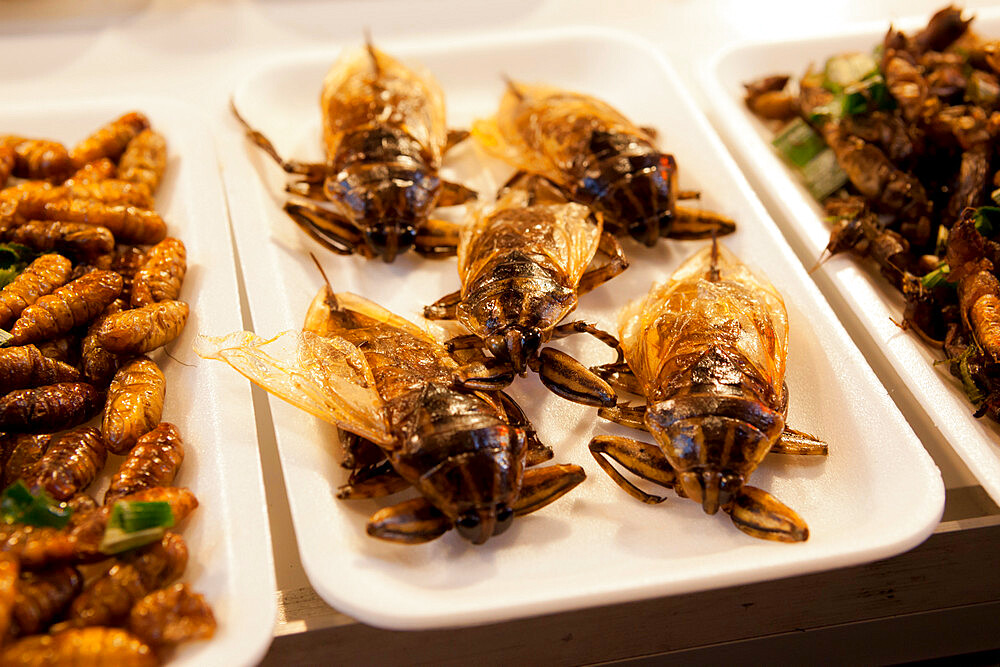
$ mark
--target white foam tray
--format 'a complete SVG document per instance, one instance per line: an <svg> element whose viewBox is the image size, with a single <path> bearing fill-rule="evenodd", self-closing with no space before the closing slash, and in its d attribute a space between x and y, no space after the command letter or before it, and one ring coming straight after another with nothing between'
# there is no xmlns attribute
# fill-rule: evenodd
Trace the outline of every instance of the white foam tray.
<svg viewBox="0 0 1000 667"><path fill-rule="evenodd" d="M185 457L174 485L190 487L201 505L180 530L189 548L189 563L182 579L207 598L219 623L214 639L184 643L169 656L169 665L256 665L270 644L277 612L272 552L250 393L245 382L194 355L191 345L199 332L242 326L236 272L216 152L206 121L189 106L161 98L132 96L118 99L70 100L50 105L0 106L0 125L4 132L55 139L71 146L105 123L132 109L144 112L168 143L168 168L157 195L156 209L167 222L169 235L180 238L186 245L188 269L180 297L192 308L185 330L177 340L151 355L164 372L167 388L162 419L178 426L185 444Z"/></svg>
<svg viewBox="0 0 1000 667"><path fill-rule="evenodd" d="M814 265L828 242L830 230L819 205L775 153L769 142L774 134L749 112L743 102L743 83L775 72L801 76L811 62L821 66L829 56L846 51L866 51L881 43L890 22L886 21L828 35L792 41L742 44L723 51L712 62L703 79L711 111L729 146L733 149L786 235L791 239L806 267ZM940 352L929 348L912 333L903 332L894 322L900 321L904 302L900 294L887 285L872 262L859 262L846 254L826 261L819 269L870 338L864 349L871 358L884 358L901 380L895 390L912 393L916 402L993 499L1000 504L1000 427L986 419L973 419L972 410L958 380L949 374L947 365L932 365L942 358ZM979 10L972 27L983 36L1000 34L1000 10ZM926 24L927 16L893 23L908 32Z"/></svg>
<svg viewBox="0 0 1000 667"><path fill-rule="evenodd" d="M741 229L725 243L741 257L766 271L786 297L791 323L788 384L791 392L790 423L829 439L832 455L825 461L772 457L752 479L801 513L812 529L809 542L792 545L761 541L739 532L725 516L707 517L695 503L675 498L653 508L630 498L600 470L586 449L590 437L599 433L637 434L597 419L594 410L570 404L545 391L535 375L516 382L511 391L534 421L543 440L555 449L555 461L582 464L589 478L564 498L516 523L508 532L477 548L451 532L435 542L416 546L389 544L365 535L366 517L388 502L335 500L335 488L345 480L334 429L275 398L270 398L278 447L303 566L315 590L332 606L369 624L404 629L460 626L764 580L857 563L896 554L922 541L939 521L944 497L939 472L873 375L664 59L636 38L600 29L521 34L379 46L403 59L420 61L434 72L445 88L451 125L459 127L494 111L503 89L500 73L528 81L543 81L599 95L642 124L659 128L662 144L678 156L682 188L702 189L704 205L734 217ZM228 142L223 151L224 177L254 325L261 335L301 327L305 310L322 282L307 253L318 256L336 289L358 292L409 318L458 285L455 259L431 261L408 255L391 264L334 256L304 236L280 210L285 175L249 142ZM333 47L248 64L249 77L235 91L234 101L250 123L269 136L286 157L321 159L318 101L320 81L340 49ZM617 309L665 277L702 244L671 242L647 250L628 240L625 246L634 266L581 300L577 315L613 330ZM468 182L489 197L510 170L463 144L450 156L444 175ZM569 338L565 348L590 364L608 360L602 345Z"/></svg>

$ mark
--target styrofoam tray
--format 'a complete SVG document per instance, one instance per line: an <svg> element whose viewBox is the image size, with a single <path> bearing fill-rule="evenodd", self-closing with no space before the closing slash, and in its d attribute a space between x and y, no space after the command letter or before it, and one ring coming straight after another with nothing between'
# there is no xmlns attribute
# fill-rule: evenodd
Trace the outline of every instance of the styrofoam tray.
<svg viewBox="0 0 1000 667"><path fill-rule="evenodd" d="M824 220L822 209L775 153L769 142L774 134L749 112L743 102L743 83L774 73L788 73L798 78L812 62L820 66L829 56L847 51L868 50L881 42L890 22L886 21L831 35L793 41L745 44L733 47L717 55L704 79L710 107L728 143L734 150L781 227L788 234L806 266L813 266L829 241L830 227ZM916 402L994 500L1000 503L1000 427L987 419L976 420L959 381L948 373L947 365L932 365L941 359L940 352L929 348L913 334L904 332L893 322L901 320L903 297L887 285L872 262L859 262L846 254L826 261L818 270L824 274L871 338L871 344L864 346L866 354L884 357L900 379L899 391L912 393ZM984 36L1000 34L1000 11L979 10L971 27ZM893 23L907 32L925 26L928 16Z"/></svg>
<svg viewBox="0 0 1000 667"><path fill-rule="evenodd" d="M833 315L661 55L635 38L599 30L578 30L379 46L396 56L421 62L439 77L447 96L450 123L458 128L494 111L503 89L500 73L528 81L543 81L600 95L642 124L655 125L681 165L681 187L702 189L704 205L737 218L741 230L725 242L743 259L764 268L787 298L791 327L788 385L791 389L790 423L828 438L833 454L822 462L773 457L756 474L753 480L802 514L812 530L808 543L793 545L764 542L740 533L725 516L708 517L692 502L674 498L655 508L631 499L600 470L586 449L594 433L637 434L597 419L595 412L554 397L530 374L511 389L555 454L555 461L582 464L589 478L571 493L478 548L451 532L435 542L417 546L389 544L368 537L363 528L368 515L388 502L335 500L335 487L346 481L333 428L271 397L278 448L303 565L314 588L329 604L369 624L402 629L460 626L776 578L888 556L920 543L936 525L944 503L939 473ZM431 261L408 255L391 264L332 255L304 236L280 210L284 175L259 149L244 141L228 143L223 151L224 175L254 326L263 335L301 327L306 307L323 282L307 254L318 256L336 289L358 292L409 318L458 285L455 260ZM282 155L321 160L318 101L320 81L339 50L332 48L251 64L249 78L235 90L235 103L251 124L271 138ZM583 298L576 315L614 330L616 310L666 276L701 243L664 243L651 250L627 241L633 268ZM444 175L472 184L488 199L510 170L465 143L449 156ZM600 344L567 338L565 348L589 365L610 359Z"/></svg>
<svg viewBox="0 0 1000 667"><path fill-rule="evenodd" d="M66 100L56 105L0 106L0 127L6 132L50 138L71 146L108 121L130 110L143 111L168 143L168 167L157 195L156 209L167 221L168 233L186 243L188 268L180 297L192 308L184 331L178 339L151 355L164 372L167 387L162 419L177 425L185 443L185 457L174 485L191 488L200 502L199 508L179 530L189 546L189 563L181 580L206 597L215 614L219 629L211 640L184 643L169 656L171 665L257 664L271 642L277 610L273 561L250 393L245 383L216 365L204 362L192 353L192 343L199 332L241 326L242 319L225 203L212 137L203 118L187 106L162 98L124 97L120 99Z"/></svg>

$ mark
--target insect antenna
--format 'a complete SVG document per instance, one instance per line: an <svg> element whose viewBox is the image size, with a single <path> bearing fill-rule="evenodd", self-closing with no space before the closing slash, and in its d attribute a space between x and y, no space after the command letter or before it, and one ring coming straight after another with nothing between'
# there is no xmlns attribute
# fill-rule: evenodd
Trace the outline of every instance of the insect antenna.
<svg viewBox="0 0 1000 667"><path fill-rule="evenodd" d="M314 253L310 252L309 255L313 261L321 275L326 286L326 294L325 301L328 308L332 311L339 311L340 309L339 303L333 290L330 282L321 264Z"/></svg>
<svg viewBox="0 0 1000 667"><path fill-rule="evenodd" d="M708 274L708 281L717 282L720 278L720 273L718 267L718 261L719 257L718 244L715 230L712 231L712 242L710 262L710 266Z"/></svg>
<svg viewBox="0 0 1000 667"><path fill-rule="evenodd" d="M515 95L519 100L524 100L524 94L519 90L514 82L506 73L500 75L513 95Z"/></svg>
<svg viewBox="0 0 1000 667"><path fill-rule="evenodd" d="M370 28L365 28L364 33L366 49L371 59L376 76L380 76L382 72L378 57L372 40Z"/></svg>
<svg viewBox="0 0 1000 667"><path fill-rule="evenodd" d="M828 252L828 248L824 248L816 262L807 272L807 275L812 275L815 271L819 269L822 264L833 256L833 253Z"/></svg>

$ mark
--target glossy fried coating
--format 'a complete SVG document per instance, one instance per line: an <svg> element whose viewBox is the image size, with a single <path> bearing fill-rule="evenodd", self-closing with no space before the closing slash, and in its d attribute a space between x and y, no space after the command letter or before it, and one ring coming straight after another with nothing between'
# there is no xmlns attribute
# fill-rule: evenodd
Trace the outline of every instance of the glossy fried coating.
<svg viewBox="0 0 1000 667"><path fill-rule="evenodd" d="M56 499L62 501L68 500L77 493L87 488L103 467L107 456L105 444L99 430L92 427L80 427L56 436L52 439L45 453L35 465L26 481L31 489L43 489Z"/></svg>
<svg viewBox="0 0 1000 667"><path fill-rule="evenodd" d="M178 429L172 424L164 422L141 437L122 462L118 471L111 480L104 501L107 505L117 499L151 487L167 486L173 481L184 458L183 443Z"/></svg>
<svg viewBox="0 0 1000 667"><path fill-rule="evenodd" d="M4 465L3 484L4 488L27 475L45 452L51 439L51 435L45 434L19 434L13 436L13 442L10 446L10 450L6 453Z"/></svg>
<svg viewBox="0 0 1000 667"><path fill-rule="evenodd" d="M99 159L89 162L79 167L69 178L66 183L87 183L114 178L116 174L117 169L114 162L107 158L99 158Z"/></svg>
<svg viewBox="0 0 1000 667"><path fill-rule="evenodd" d="M124 283L123 294L130 295L132 290L132 283L135 275L145 262L146 256L146 252L142 247L133 245L120 244L115 247L114 257L111 268L117 272L123 277Z"/></svg>
<svg viewBox="0 0 1000 667"><path fill-rule="evenodd" d="M186 323L189 312L189 306L182 301L171 300L156 303L108 316L97 332L97 339L100 345L109 351L120 354L144 354L173 340L179 336Z"/></svg>
<svg viewBox="0 0 1000 667"><path fill-rule="evenodd" d="M134 111L127 113L103 126L75 146L70 153L70 157L74 165L80 166L101 158L116 160L121 156L130 141L143 130L149 127L149 120L144 114Z"/></svg>
<svg viewBox="0 0 1000 667"><path fill-rule="evenodd" d="M203 595L195 593L184 583L177 583L172 586L155 591L135 603L130 612L127 627L133 634L152 646L178 643L189 640L208 639L212 637L217 625L211 608L205 600Z"/></svg>
<svg viewBox="0 0 1000 667"><path fill-rule="evenodd" d="M114 249L115 243L114 237L108 228L82 223L67 223L56 221L33 220L13 228L7 235L9 240L26 246L38 252L54 252L75 257L83 261L91 261L100 255L109 253Z"/></svg>
<svg viewBox="0 0 1000 667"><path fill-rule="evenodd" d="M40 527L22 524L0 522L0 552L6 552L18 558L22 569L33 570L69 562L75 557L76 551L73 540L67 532L50 527Z"/></svg>
<svg viewBox="0 0 1000 667"><path fill-rule="evenodd" d="M79 492L74 495L66 502L69 507L73 512L70 518L69 526L72 527L76 525L80 522L80 518L90 511L95 510L98 506L97 502L88 494L84 492Z"/></svg>
<svg viewBox="0 0 1000 667"><path fill-rule="evenodd" d="M166 237L166 224L156 212L134 206L112 205L89 200L65 199L45 203L37 218L49 220L59 220L69 222L79 222L103 226L111 230L118 243L154 244Z"/></svg>
<svg viewBox="0 0 1000 667"><path fill-rule="evenodd" d="M78 363L80 355L80 339L71 333L68 335L37 343L36 346L43 356L74 366Z"/></svg>
<svg viewBox="0 0 1000 667"><path fill-rule="evenodd" d="M16 156L13 175L29 179L62 180L72 169L72 165L68 151L63 144L55 141L28 138L12 135L0 136L0 145L12 148Z"/></svg>
<svg viewBox="0 0 1000 667"><path fill-rule="evenodd" d="M0 399L0 430L8 432L25 433L49 433L73 427L87 421L98 412L102 404L100 392L88 383L58 383L34 388L11 391Z"/></svg>
<svg viewBox="0 0 1000 667"><path fill-rule="evenodd" d="M10 283L0 290L0 328L6 329L17 319L24 309L34 303L40 298L62 285L68 280L72 267L70 260L58 254L45 254L36 259Z"/></svg>
<svg viewBox="0 0 1000 667"><path fill-rule="evenodd" d="M0 348L0 386L6 390L11 390L34 387L64 382L74 382L80 380L80 373L76 368L65 363L46 357L33 345Z"/></svg>
<svg viewBox="0 0 1000 667"><path fill-rule="evenodd" d="M149 250L145 261L133 277L131 297L131 307L136 308L158 302L178 299L186 270L186 250L182 241L168 237Z"/></svg>
<svg viewBox="0 0 1000 667"><path fill-rule="evenodd" d="M67 626L74 627L101 625L119 625L125 622L133 605L149 593L170 583L183 574L188 558L187 546L179 534L167 532L159 542L119 556L118 561L108 572L91 583L71 604L67 616Z"/></svg>
<svg viewBox="0 0 1000 667"><path fill-rule="evenodd" d="M11 635L16 636L30 635L44 631L52 620L66 608L82 589L83 578L78 570L70 565L62 565L54 568L33 572L22 573L19 581L11 615Z"/></svg>
<svg viewBox="0 0 1000 667"><path fill-rule="evenodd" d="M151 209L153 205L153 199L147 186L121 179L107 178L106 179L80 182L74 180L68 181L62 186L66 197L72 199L83 199L101 202L110 205L134 206L145 209Z"/></svg>
<svg viewBox="0 0 1000 667"><path fill-rule="evenodd" d="M18 589L19 561L15 556L9 553L0 553L0 637L6 636L10 625L12 609L14 605Z"/></svg>
<svg viewBox="0 0 1000 667"><path fill-rule="evenodd" d="M47 667L53 665L71 665L75 667L100 667L113 664L117 667L152 667L160 663L150 647L123 629L103 627L88 627L67 630L51 635L39 635L23 638L3 650L0 654L0 665L15 667Z"/></svg>
<svg viewBox="0 0 1000 667"><path fill-rule="evenodd" d="M117 299L109 305L101 315L91 323L81 342L81 351L80 368L84 377L89 381L100 386L107 386L110 382L122 361L120 356L104 349L98 341L97 334L104 321L109 315L120 312L127 307L124 299Z"/></svg>
<svg viewBox="0 0 1000 667"><path fill-rule="evenodd" d="M139 438L151 430L160 421L166 388L165 378L155 362L144 356L131 359L117 371L109 387L102 424L102 429L108 448L116 454L124 454L133 448Z"/></svg>
<svg viewBox="0 0 1000 667"><path fill-rule="evenodd" d="M16 154L13 148L7 145L0 144L0 187L4 186L12 173L16 162Z"/></svg>
<svg viewBox="0 0 1000 667"><path fill-rule="evenodd" d="M155 192L165 172L167 156L166 142L163 135L151 129L145 129L130 141L119 162L119 177L124 180L142 184L148 187L150 193Z"/></svg>
<svg viewBox="0 0 1000 667"><path fill-rule="evenodd" d="M23 310L20 316L10 330L12 337L10 345L21 345L57 337L77 327L87 324L98 316L121 293L122 279L116 272L96 270L86 274L42 297Z"/></svg>

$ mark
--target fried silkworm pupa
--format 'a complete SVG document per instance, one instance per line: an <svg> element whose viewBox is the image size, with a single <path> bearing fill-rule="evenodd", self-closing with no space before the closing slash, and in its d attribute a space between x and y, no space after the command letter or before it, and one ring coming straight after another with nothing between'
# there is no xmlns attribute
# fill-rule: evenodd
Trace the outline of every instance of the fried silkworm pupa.
<svg viewBox="0 0 1000 667"><path fill-rule="evenodd" d="M125 114L103 126L77 144L70 153L70 157L74 165L80 166L101 158L116 160L121 156L130 141L143 130L149 127L149 120L144 114L132 111Z"/></svg>
<svg viewBox="0 0 1000 667"><path fill-rule="evenodd" d="M133 448L140 437L152 430L159 423L162 412L166 386L165 378L156 363L143 356L132 359L123 365L114 376L109 388L101 427L108 449L117 454L124 454Z"/></svg>
<svg viewBox="0 0 1000 667"><path fill-rule="evenodd" d="M68 181L62 186L66 197L73 199L81 199L95 201L110 205L134 206L145 209L153 209L153 199L147 186L122 179L107 178L107 179L83 182Z"/></svg>
<svg viewBox="0 0 1000 667"><path fill-rule="evenodd" d="M15 603L18 587L18 581L20 568L18 559L10 553L0 553L0 637L6 636L10 625L12 610Z"/></svg>
<svg viewBox="0 0 1000 667"><path fill-rule="evenodd" d="M89 262L101 255L109 253L114 250L115 244L114 236L107 228L83 223L66 223L58 221L33 220L13 228L7 235L9 241L19 243L39 252L55 252L74 257L81 261Z"/></svg>
<svg viewBox="0 0 1000 667"><path fill-rule="evenodd" d="M149 593L167 585L181 576L185 570L188 558L188 549L182 537L175 533L167 532L159 542L121 555L107 573L93 581L70 605L66 622L58 627L77 627L99 625L119 625L125 622L133 605Z"/></svg>
<svg viewBox="0 0 1000 667"><path fill-rule="evenodd" d="M132 206L106 204L101 202L81 199L61 199L46 202L33 218L71 222L79 222L107 227L114 235L117 242L148 245L157 243L166 237L166 224L157 212Z"/></svg>
<svg viewBox="0 0 1000 667"><path fill-rule="evenodd" d="M0 348L0 386L7 390L21 389L65 382L74 382L80 380L80 373L76 368L65 363L46 357L33 345Z"/></svg>
<svg viewBox="0 0 1000 667"><path fill-rule="evenodd" d="M8 553L18 558L22 569L35 570L69 562L76 556L76 549L73 541L66 531L46 526L42 527L20 524L0 522L0 552Z"/></svg>
<svg viewBox="0 0 1000 667"><path fill-rule="evenodd" d="M120 354L144 354L170 342L179 336L185 325L189 312L189 306L182 301L170 300L156 303L130 310L125 310L107 317L97 332L98 343L108 351Z"/></svg>
<svg viewBox="0 0 1000 667"><path fill-rule="evenodd" d="M106 505L122 497L156 486L167 486L172 483L184 458L183 443L178 429L174 425L164 422L141 437L122 462L118 471L111 480L104 501Z"/></svg>
<svg viewBox="0 0 1000 667"><path fill-rule="evenodd" d="M51 439L51 435L45 434L34 435L30 434L20 434L10 437L14 438L4 462L3 486L4 488L27 475L45 452Z"/></svg>
<svg viewBox="0 0 1000 667"><path fill-rule="evenodd" d="M104 465L107 455L106 447L100 431L92 427L80 427L53 437L45 453L36 463L26 480L27 485L32 489L43 489L54 498L61 501L67 500L90 485Z"/></svg>
<svg viewBox="0 0 1000 667"><path fill-rule="evenodd" d="M114 503L97 508L81 517L69 532L75 548L76 558L81 561L98 560L104 558L99 549ZM181 487L154 487L115 499L120 501L166 502L171 506L175 527L188 517L198 506L198 502L191 490Z"/></svg>
<svg viewBox="0 0 1000 667"><path fill-rule="evenodd" d="M131 294L133 277L145 262L146 256L145 250L139 246L119 244L115 249L114 259L111 268L120 274L125 282L124 293Z"/></svg>
<svg viewBox="0 0 1000 667"><path fill-rule="evenodd" d="M0 144L0 187L4 186L13 172L16 160L16 154L13 148L6 145Z"/></svg>
<svg viewBox="0 0 1000 667"><path fill-rule="evenodd" d="M11 615L10 634L16 637L34 634L44 631L52 620L66 608L82 589L84 579L75 567L68 565L58 567L37 572L22 573L18 584Z"/></svg>
<svg viewBox="0 0 1000 667"><path fill-rule="evenodd" d="M61 180L67 176L72 170L72 163L68 152L64 145L59 142L41 139L34 139L11 135L0 136L0 145L7 146L13 149L15 153L15 163L12 175L28 179Z"/></svg>
<svg viewBox="0 0 1000 667"><path fill-rule="evenodd" d="M90 495L85 492L78 492L69 499L66 503L73 513L70 517L69 523L70 529L80 523L80 519L88 513L98 508L98 503Z"/></svg>
<svg viewBox="0 0 1000 667"><path fill-rule="evenodd" d="M168 237L149 250L144 263L135 274L132 282L131 307L136 308L163 301L174 300L178 297L187 267L186 260L186 250L182 241Z"/></svg>
<svg viewBox="0 0 1000 667"><path fill-rule="evenodd" d="M36 346L42 355L48 358L62 362L75 367L79 361L80 355L80 338L71 334L53 339L37 343Z"/></svg>
<svg viewBox="0 0 1000 667"><path fill-rule="evenodd" d="M120 356L104 349L98 341L97 334L106 318L125 309L127 305L123 299L117 299L108 306L105 310L89 327L81 343L81 351L80 368L84 377L90 382L103 387L108 385L120 365L122 360Z"/></svg>
<svg viewBox="0 0 1000 667"><path fill-rule="evenodd" d="M73 427L86 422L100 410L103 398L98 390L90 384L78 382L74 383L59 383L32 388L12 391L0 398L0 431L19 433L50 433Z"/></svg>
<svg viewBox="0 0 1000 667"><path fill-rule="evenodd" d="M70 260L58 254L46 254L37 258L10 283L0 290L0 327L5 329L18 318L25 308L35 303L38 299L64 284L68 279L72 270L72 264Z"/></svg>
<svg viewBox="0 0 1000 667"><path fill-rule="evenodd" d="M57 337L77 327L87 324L94 319L120 295L123 282L121 276L114 272L97 270L86 274L46 295L41 297L22 311L20 316L10 330L12 336L9 345L21 345Z"/></svg>
<svg viewBox="0 0 1000 667"><path fill-rule="evenodd" d="M114 162L107 158L101 158L89 162L81 166L67 179L66 184L75 183L89 183L107 179L115 178L117 170Z"/></svg>
<svg viewBox="0 0 1000 667"><path fill-rule="evenodd" d="M212 638L217 625L211 607L205 600L203 595L195 593L184 583L177 583L172 586L155 591L135 603L130 612L127 626L128 630L153 647L178 643L191 640Z"/></svg>
<svg viewBox="0 0 1000 667"><path fill-rule="evenodd" d="M0 665L15 667L40 667L52 665L72 665L76 667L97 667L101 665L114 665L118 667L155 667L159 661L150 647L127 631L119 628L101 627L74 628L50 635L36 635L23 638L4 649L0 656Z"/></svg>
<svg viewBox="0 0 1000 667"><path fill-rule="evenodd" d="M162 135L151 129L146 129L141 132L129 142L119 162L119 178L148 186L149 193L155 193L165 171L167 158L166 141Z"/></svg>

